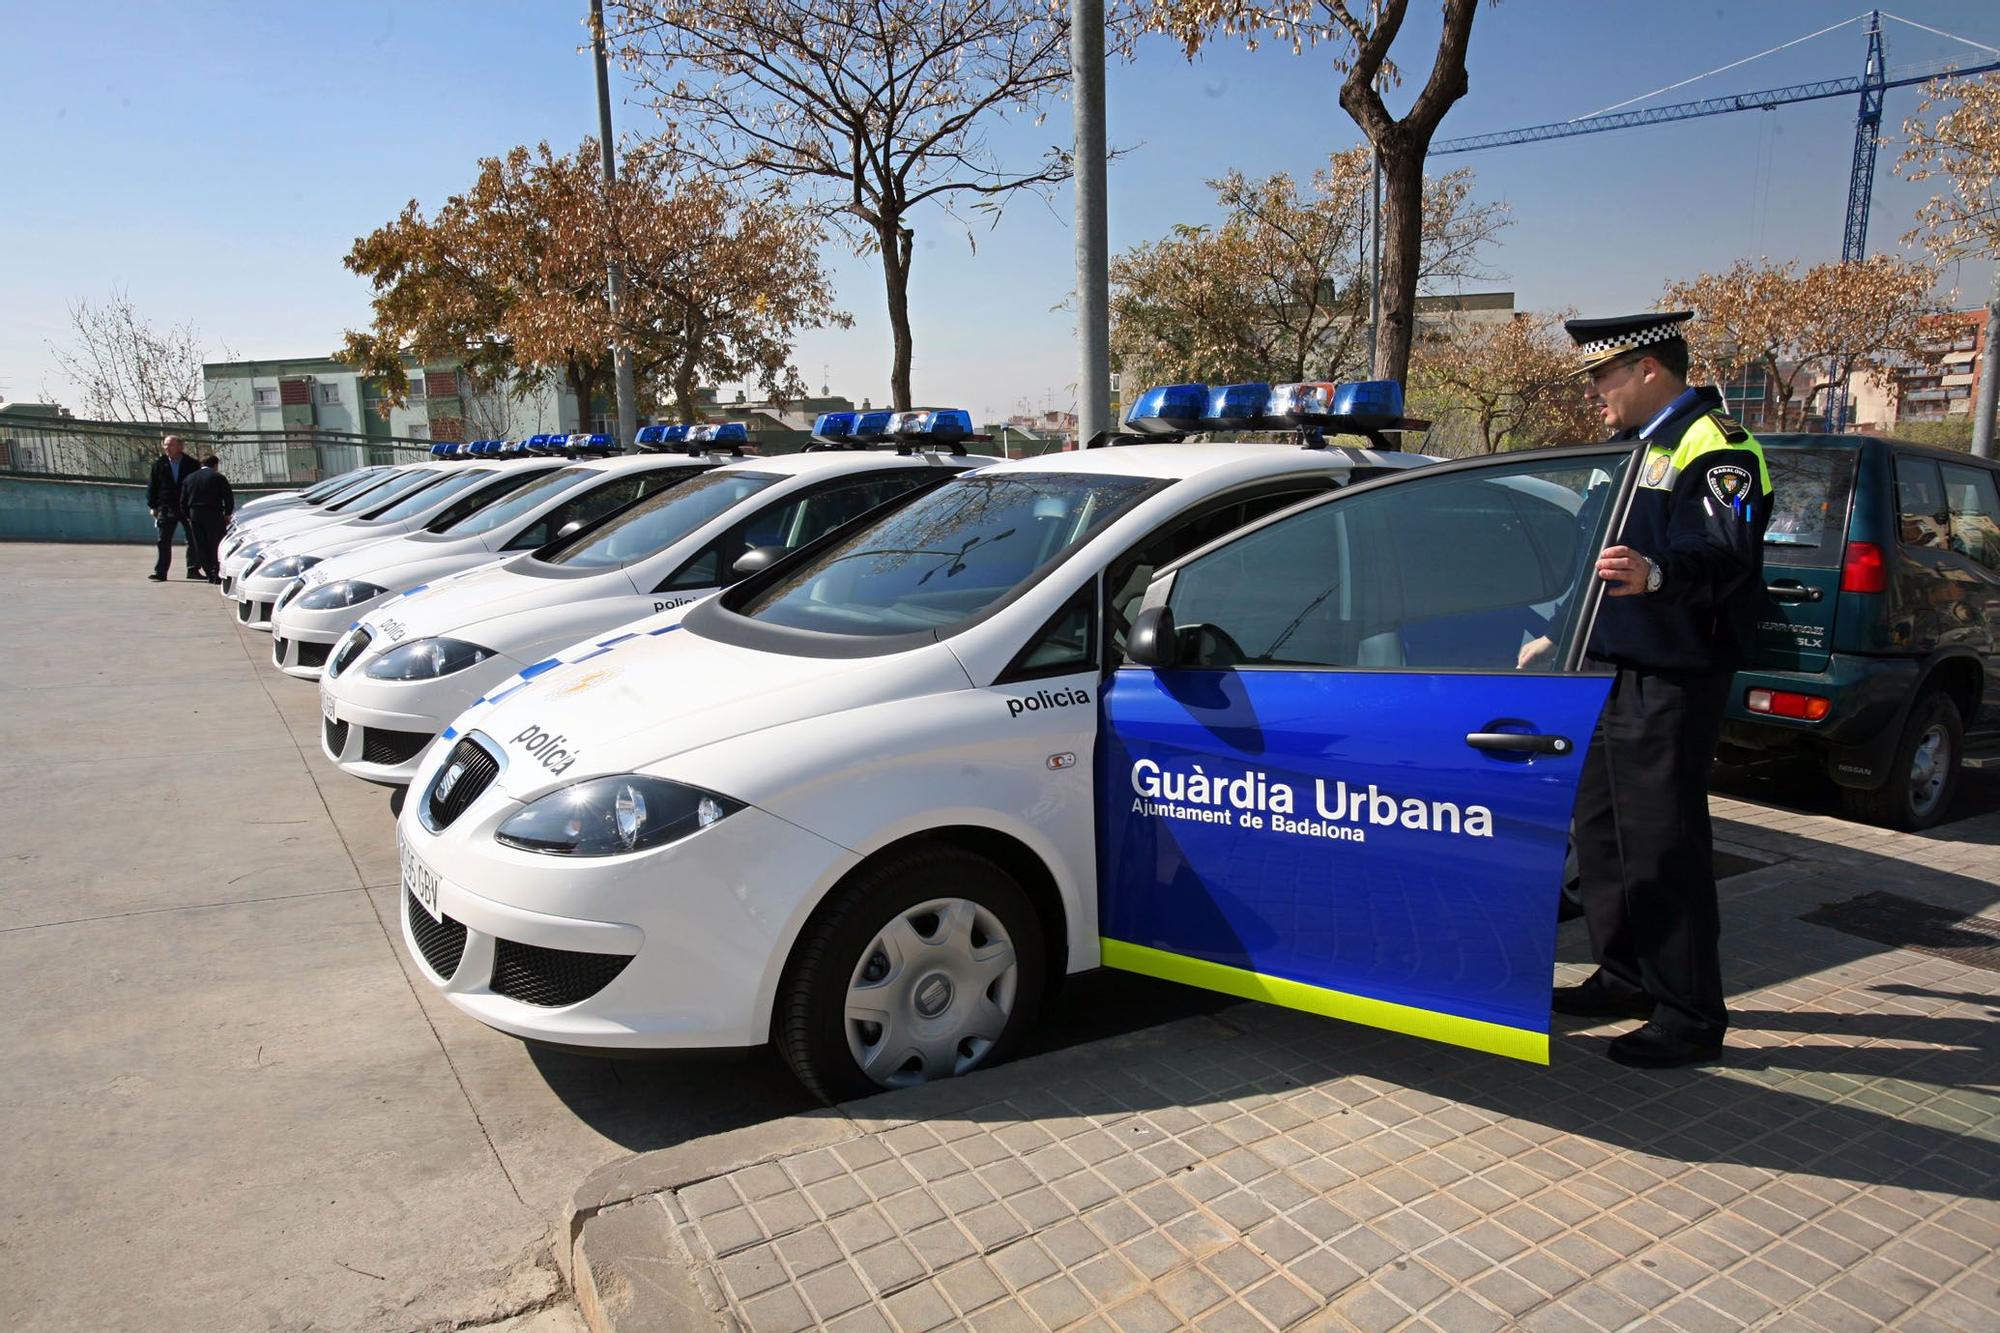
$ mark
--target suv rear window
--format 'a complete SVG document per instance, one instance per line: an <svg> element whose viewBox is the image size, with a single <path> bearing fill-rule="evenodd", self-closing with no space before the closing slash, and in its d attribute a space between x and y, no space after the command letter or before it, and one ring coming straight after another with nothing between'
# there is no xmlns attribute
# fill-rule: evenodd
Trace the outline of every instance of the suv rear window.
<svg viewBox="0 0 2000 1333"><path fill-rule="evenodd" d="M1770 561L1794 566L1833 568L1842 564L1851 496L1859 451L1850 448L1768 447L1765 452L1774 492L1774 506L1764 539Z"/></svg>

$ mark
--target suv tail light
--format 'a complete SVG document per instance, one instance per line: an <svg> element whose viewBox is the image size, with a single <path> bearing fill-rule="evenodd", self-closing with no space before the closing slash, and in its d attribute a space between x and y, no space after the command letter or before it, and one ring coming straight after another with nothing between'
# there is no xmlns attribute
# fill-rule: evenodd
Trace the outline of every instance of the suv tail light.
<svg viewBox="0 0 2000 1333"><path fill-rule="evenodd" d="M1745 698L1745 708L1754 713L1811 721L1823 720L1829 713L1831 705L1829 699L1794 692L1763 689L1750 689Z"/></svg>
<svg viewBox="0 0 2000 1333"><path fill-rule="evenodd" d="M1877 544L1850 540L1847 546L1841 574L1840 591L1858 593L1881 593L1887 590L1887 572L1883 549Z"/></svg>

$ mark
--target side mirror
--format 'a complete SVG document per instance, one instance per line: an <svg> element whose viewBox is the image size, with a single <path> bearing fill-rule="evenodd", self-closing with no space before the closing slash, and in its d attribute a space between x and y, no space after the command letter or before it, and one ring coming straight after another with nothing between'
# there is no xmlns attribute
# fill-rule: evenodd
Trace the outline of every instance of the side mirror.
<svg viewBox="0 0 2000 1333"><path fill-rule="evenodd" d="M753 547L737 558L731 567L732 575L739 579L760 572L788 554L787 548L775 545Z"/></svg>
<svg viewBox="0 0 2000 1333"><path fill-rule="evenodd" d="M1165 606L1156 606L1140 611L1132 623L1126 639L1126 654L1134 662L1157 669L1170 669L1178 665L1180 656L1175 622L1171 609Z"/></svg>
<svg viewBox="0 0 2000 1333"><path fill-rule="evenodd" d="M566 538L581 530L585 525L581 519L571 521L560 528L555 535L556 539Z"/></svg>

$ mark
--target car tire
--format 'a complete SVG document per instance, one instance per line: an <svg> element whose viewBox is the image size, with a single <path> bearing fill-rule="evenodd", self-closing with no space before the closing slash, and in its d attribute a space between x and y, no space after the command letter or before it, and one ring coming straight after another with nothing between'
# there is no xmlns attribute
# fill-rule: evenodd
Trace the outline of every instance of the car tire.
<svg viewBox="0 0 2000 1333"><path fill-rule="evenodd" d="M963 849L934 845L897 853L846 882L809 925L792 953L778 997L773 1036L783 1056L807 1089L829 1104L989 1066L1007 1060L1033 1023L1045 989L1046 950L1039 913L1018 883L995 863Z"/></svg>
<svg viewBox="0 0 2000 1333"><path fill-rule="evenodd" d="M1959 787L1959 763L1963 753L1963 722L1956 704L1949 695L1933 689L1920 697L1912 708L1889 761L1889 780L1874 790L1842 788L1843 805L1851 818L1904 831L1919 831L1939 823L1949 811Z"/></svg>

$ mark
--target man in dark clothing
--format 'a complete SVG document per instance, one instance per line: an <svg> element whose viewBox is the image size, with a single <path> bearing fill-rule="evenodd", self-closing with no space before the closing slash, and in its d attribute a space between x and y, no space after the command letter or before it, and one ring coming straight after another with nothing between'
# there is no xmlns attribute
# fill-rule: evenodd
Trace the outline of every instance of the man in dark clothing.
<svg viewBox="0 0 2000 1333"><path fill-rule="evenodd" d="M182 509L189 527L190 554L188 558L191 578L197 570L205 573L210 583L220 584L218 547L234 507L233 490L219 468L219 459L211 453L201 460L201 465L181 485Z"/></svg>
<svg viewBox="0 0 2000 1333"><path fill-rule="evenodd" d="M148 577L152 581L164 581L168 572L176 528L187 524L181 493L182 482L195 472L195 461L185 455L183 441L177 436L167 436L162 443L163 455L155 460L148 483L148 507L159 534L155 571ZM190 526L186 534L191 547L187 578L202 577L193 564L193 534Z"/></svg>
<svg viewBox="0 0 2000 1333"><path fill-rule="evenodd" d="M1571 1016L1645 1018L1646 1024L1613 1040L1607 1054L1620 1064L1658 1068L1707 1062L1719 1054L1728 1019L1720 973L1718 908L1706 787L1731 679L1751 641L1763 588L1761 543L1773 500L1769 475L1758 441L1724 413L1718 392L1686 385L1689 355L1679 327L1688 312L1567 322L1589 380L1588 395L1617 439L1641 444L1640 476L1622 532L1597 558L1596 575L1608 585L1586 653L1615 671L1614 685L1586 755L1572 823L1583 905L1597 971L1583 984L1555 989L1552 1008ZM1548 649L1540 639L1523 650L1523 665Z"/></svg>

